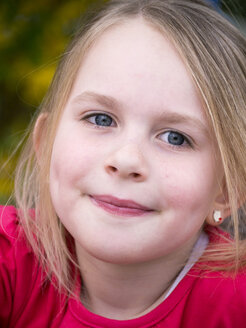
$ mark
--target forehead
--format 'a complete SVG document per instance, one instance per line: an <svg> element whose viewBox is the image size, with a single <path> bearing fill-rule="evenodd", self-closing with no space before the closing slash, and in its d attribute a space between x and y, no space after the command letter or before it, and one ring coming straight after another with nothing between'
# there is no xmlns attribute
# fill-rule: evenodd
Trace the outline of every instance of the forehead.
<svg viewBox="0 0 246 328"><path fill-rule="evenodd" d="M126 101L133 106L142 104L142 108L167 108L175 106L184 106L201 108L201 100L190 74L179 54L171 42L163 34L141 18L137 18L119 24L112 27L107 30L99 37L83 59L70 99L73 98L86 91L90 91L115 97L121 102ZM198 110L196 115L200 117L204 115Z"/></svg>

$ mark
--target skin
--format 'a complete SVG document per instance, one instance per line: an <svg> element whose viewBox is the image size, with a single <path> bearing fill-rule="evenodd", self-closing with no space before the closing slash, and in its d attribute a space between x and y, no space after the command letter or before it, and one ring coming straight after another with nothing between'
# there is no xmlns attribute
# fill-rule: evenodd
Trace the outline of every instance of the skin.
<svg viewBox="0 0 246 328"><path fill-rule="evenodd" d="M125 319L136 317L148 312L161 302L170 285L184 265L205 222L212 223L211 216L213 209L221 209L217 203L221 196L220 185L222 178L221 164L215 161L214 156L216 146L206 118L200 97L184 64L172 44L159 32L139 18L116 26L104 32L90 50L83 61L72 91L61 118L54 143L50 171L50 192L55 209L61 221L75 239L77 253L84 285L82 300L86 298L86 305L91 311L110 318ZM154 210L142 216L126 217L109 213L94 204L88 195L110 195L123 199L130 199ZM96 94L114 98L114 106L107 100L98 102ZM96 126L96 119L106 119L107 126ZM174 131L180 145L174 144L169 131ZM107 116L89 116L96 113L109 115Z"/></svg>

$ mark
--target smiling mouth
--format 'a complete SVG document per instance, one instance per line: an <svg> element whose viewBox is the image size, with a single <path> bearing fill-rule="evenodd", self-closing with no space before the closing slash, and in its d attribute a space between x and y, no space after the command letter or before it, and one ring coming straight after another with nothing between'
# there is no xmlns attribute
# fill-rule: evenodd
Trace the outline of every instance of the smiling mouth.
<svg viewBox="0 0 246 328"><path fill-rule="evenodd" d="M102 196L91 196L90 194L90 198L93 204L112 214L123 216L131 217L134 216L140 216L148 214L153 211L153 210L143 206L139 204L129 200L121 200L111 196L106 195Z"/></svg>

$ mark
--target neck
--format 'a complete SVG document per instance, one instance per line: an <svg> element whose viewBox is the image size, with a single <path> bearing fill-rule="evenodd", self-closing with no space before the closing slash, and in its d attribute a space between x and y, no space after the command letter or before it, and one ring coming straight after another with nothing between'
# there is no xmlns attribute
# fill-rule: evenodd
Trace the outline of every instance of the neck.
<svg viewBox="0 0 246 328"><path fill-rule="evenodd" d="M109 318L120 320L129 320L143 315L149 312L162 302L168 290L179 273L182 269L187 258L187 255L180 260L180 256L173 256L170 258L157 259L147 263L133 264L114 264L104 262L92 257L77 245L76 246L81 273L83 280L83 288L81 292L81 301L87 309L96 314ZM190 247L188 254L190 253L192 247Z"/></svg>

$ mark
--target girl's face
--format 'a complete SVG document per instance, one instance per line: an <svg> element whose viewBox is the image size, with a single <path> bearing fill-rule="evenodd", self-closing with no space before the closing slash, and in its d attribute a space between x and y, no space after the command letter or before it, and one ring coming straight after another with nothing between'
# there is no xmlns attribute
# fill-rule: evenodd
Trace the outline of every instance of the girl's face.
<svg viewBox="0 0 246 328"><path fill-rule="evenodd" d="M99 259L115 263L134 263L146 261L181 253L185 257L195 241L206 218L213 209L214 202L219 192L219 183L222 178L222 170L214 158L214 141L206 119L200 98L190 76L177 52L173 46L162 34L140 19L135 19L109 29L100 37L88 53L82 64L59 125L53 148L50 172L50 187L52 200L59 218L75 239L78 248ZM149 209L148 211L129 202L129 200Z"/></svg>

